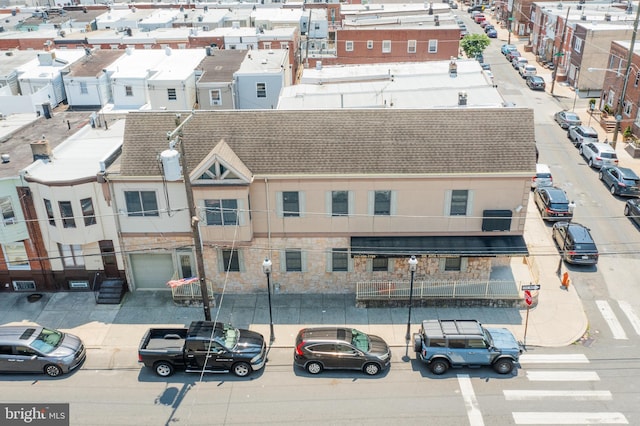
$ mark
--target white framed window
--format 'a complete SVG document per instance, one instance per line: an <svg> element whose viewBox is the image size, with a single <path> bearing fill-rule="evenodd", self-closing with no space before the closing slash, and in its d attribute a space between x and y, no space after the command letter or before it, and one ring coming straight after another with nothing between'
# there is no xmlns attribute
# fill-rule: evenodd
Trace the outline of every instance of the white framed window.
<svg viewBox="0 0 640 426"><path fill-rule="evenodd" d="M417 41L415 40L408 40L407 45L407 52L410 53L416 53L417 45Z"/></svg>
<svg viewBox="0 0 640 426"><path fill-rule="evenodd" d="M634 87L638 87L638 86L640 82L640 72L636 72L635 77L634 83Z"/></svg>
<svg viewBox="0 0 640 426"><path fill-rule="evenodd" d="M133 96L133 90L132 86L128 85L125 85L125 96L129 96L127 97Z"/></svg>
<svg viewBox="0 0 640 426"><path fill-rule="evenodd" d="M639 108L636 115L634 122L635 125L640 126L640 108Z"/></svg>
<svg viewBox="0 0 640 426"><path fill-rule="evenodd" d="M608 95L606 101L606 105L607 105L612 108L614 100L615 96L615 92L613 90L609 90Z"/></svg>
<svg viewBox="0 0 640 426"><path fill-rule="evenodd" d="M626 116L630 118L631 114L633 103L629 101L624 101L623 106L623 111Z"/></svg>
<svg viewBox="0 0 640 426"><path fill-rule="evenodd" d="M349 255L349 250L346 248L335 248L327 250L327 272L348 272L353 271L353 259Z"/></svg>
<svg viewBox="0 0 640 426"><path fill-rule="evenodd" d="M48 219L49 224L53 226L56 226L54 214L52 205L51 201L47 199L43 199L46 212Z"/></svg>
<svg viewBox="0 0 640 426"><path fill-rule="evenodd" d="M352 191L340 190L335 191L326 191L326 198L327 212L329 216L337 217L338 216L346 216L354 214L353 207L355 203L354 194Z"/></svg>
<svg viewBox="0 0 640 426"><path fill-rule="evenodd" d="M272 49L272 43L270 42L264 42L264 48L265 50L269 50Z"/></svg>
<svg viewBox="0 0 640 426"><path fill-rule="evenodd" d="M87 82L80 82L80 93L83 94L88 94Z"/></svg>
<svg viewBox="0 0 640 426"><path fill-rule="evenodd" d="M580 38L576 37L574 43L574 48L576 52L581 52L582 48L583 40Z"/></svg>
<svg viewBox="0 0 640 426"><path fill-rule="evenodd" d="M391 51L391 40L383 40L382 43L382 53L390 53Z"/></svg>
<svg viewBox="0 0 640 426"><path fill-rule="evenodd" d="M469 190L449 190L445 192L445 216L466 216L470 215L472 211L473 191Z"/></svg>
<svg viewBox="0 0 640 426"><path fill-rule="evenodd" d="M392 216L396 214L397 198L397 192L390 190L378 190L374 191L369 191L368 196L368 214L371 216Z"/></svg>
<svg viewBox="0 0 640 426"><path fill-rule="evenodd" d="M21 280L12 282L14 290L17 291L31 291L36 290L36 285L34 281Z"/></svg>
<svg viewBox="0 0 640 426"><path fill-rule="evenodd" d="M245 272L244 263L244 257L242 251L238 249L218 249L218 268L219 272L223 273L228 272Z"/></svg>
<svg viewBox="0 0 640 426"><path fill-rule="evenodd" d="M239 223L238 206L238 200L234 199L217 199L215 200L204 200L204 204L206 215L206 225L213 226L234 226Z"/></svg>
<svg viewBox="0 0 640 426"><path fill-rule="evenodd" d="M281 272L306 272L307 270L306 253L300 249L294 248L288 248L280 252L280 257L281 261L280 264Z"/></svg>
<svg viewBox="0 0 640 426"><path fill-rule="evenodd" d="M85 226L89 226L97 224L92 198L80 199L81 208L83 213L84 221Z"/></svg>
<svg viewBox="0 0 640 426"><path fill-rule="evenodd" d="M59 206L60 214L62 219L63 227L66 228L76 228L76 225L72 205L70 201L59 201Z"/></svg>
<svg viewBox="0 0 640 426"><path fill-rule="evenodd" d="M276 193L276 212L278 217L304 217L305 205L305 193L300 191L284 191Z"/></svg>
<svg viewBox="0 0 640 426"><path fill-rule="evenodd" d="M436 39L434 40L429 40L428 47L428 53L435 53L437 52L438 40Z"/></svg>
<svg viewBox="0 0 640 426"><path fill-rule="evenodd" d="M468 258L464 257L448 257L444 258L439 258L439 272L466 272L468 265Z"/></svg>
<svg viewBox="0 0 640 426"><path fill-rule="evenodd" d="M221 92L221 90L217 89L213 90L210 90L210 105L214 106L218 106L222 105Z"/></svg>
<svg viewBox="0 0 640 426"><path fill-rule="evenodd" d="M177 93L175 88L168 88L167 90L168 100L177 100Z"/></svg>
<svg viewBox="0 0 640 426"><path fill-rule="evenodd" d="M354 42L352 41L345 41L345 50L348 52L352 52L354 49Z"/></svg>
<svg viewBox="0 0 640 426"><path fill-rule="evenodd" d="M58 243L59 252L63 262L64 268L83 268L85 264L82 248L82 246L77 244L62 244Z"/></svg>
<svg viewBox="0 0 640 426"><path fill-rule="evenodd" d="M288 50L289 46L290 45L286 42L281 42L280 45L280 49L284 50Z"/></svg>
<svg viewBox="0 0 640 426"><path fill-rule="evenodd" d="M12 270L26 270L30 269L28 257L25 246L23 241L19 241L2 245L2 248L7 266L7 269Z"/></svg>
<svg viewBox="0 0 640 426"><path fill-rule="evenodd" d="M374 258L367 259L367 267L366 265L367 272L393 272L393 262L389 258L383 257L376 257Z"/></svg>
<svg viewBox="0 0 640 426"><path fill-rule="evenodd" d="M367 49L371 50L372 48L373 50L374 44L373 40L368 40L367 43Z"/></svg>
<svg viewBox="0 0 640 426"><path fill-rule="evenodd" d="M12 225L16 223L16 218L15 214L10 197L2 197L0 200L0 208L2 212L2 222L4 226Z"/></svg>
<svg viewBox="0 0 640 426"><path fill-rule="evenodd" d="M124 191L128 217L134 217L159 216L156 194L155 191Z"/></svg>

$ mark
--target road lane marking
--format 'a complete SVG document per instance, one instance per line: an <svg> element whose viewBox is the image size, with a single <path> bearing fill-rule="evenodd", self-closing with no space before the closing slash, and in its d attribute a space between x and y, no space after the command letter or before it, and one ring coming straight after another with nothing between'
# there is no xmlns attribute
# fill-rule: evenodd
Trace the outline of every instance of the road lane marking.
<svg viewBox="0 0 640 426"><path fill-rule="evenodd" d="M615 339L628 339L628 338L621 325L607 301L599 300L595 302L602 315L604 319L608 324Z"/></svg>
<svg viewBox="0 0 640 426"><path fill-rule="evenodd" d="M470 426L484 426L482 415L480 411L478 403L469 375L463 375L461 374L457 376L461 392L466 408Z"/></svg>
<svg viewBox="0 0 640 426"><path fill-rule="evenodd" d="M504 390L503 392L506 400L517 401L531 400L558 399L569 399L578 401L595 400L612 400L612 395L610 391L587 391L565 390Z"/></svg>
<svg viewBox="0 0 640 426"><path fill-rule="evenodd" d="M640 318L634 312L630 304L626 301L618 301L619 306L630 322L636 333L636 334L640 335Z"/></svg>
<svg viewBox="0 0 640 426"><path fill-rule="evenodd" d="M535 424L538 425L546 424L553 425L568 424L572 425L583 424L629 424L626 418L622 413L616 412L595 412L591 413L575 412L512 412L513 418L516 424L531 425Z"/></svg>
<svg viewBox="0 0 640 426"><path fill-rule="evenodd" d="M527 363L525 364L536 363L589 363L588 358L583 354L522 354L519 359L520 364Z"/></svg>
<svg viewBox="0 0 640 426"><path fill-rule="evenodd" d="M599 381L600 379L597 372L591 371L527 371L526 374L528 380L533 381Z"/></svg>

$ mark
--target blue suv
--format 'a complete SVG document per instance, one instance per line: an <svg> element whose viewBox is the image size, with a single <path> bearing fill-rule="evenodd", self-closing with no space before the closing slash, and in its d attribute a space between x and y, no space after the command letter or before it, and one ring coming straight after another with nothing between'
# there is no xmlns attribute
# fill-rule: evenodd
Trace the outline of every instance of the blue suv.
<svg viewBox="0 0 640 426"><path fill-rule="evenodd" d="M509 374L519 361L519 357L522 352L522 347L510 331L504 328L484 328L477 320L424 320L418 334L413 334L414 349L418 354L420 359L428 364L432 373L438 375L444 374L450 367L473 366L492 366L495 371L501 374Z"/></svg>

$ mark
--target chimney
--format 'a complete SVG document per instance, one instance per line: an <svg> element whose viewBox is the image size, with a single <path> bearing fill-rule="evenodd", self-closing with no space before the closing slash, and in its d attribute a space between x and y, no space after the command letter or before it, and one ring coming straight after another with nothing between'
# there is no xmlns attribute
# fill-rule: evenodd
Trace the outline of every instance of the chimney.
<svg viewBox="0 0 640 426"><path fill-rule="evenodd" d="M461 106L466 106L467 104L467 93L463 91L458 93L458 105Z"/></svg>
<svg viewBox="0 0 640 426"><path fill-rule="evenodd" d="M30 144L34 161L39 160L49 160L52 156L52 154L48 140L44 137L40 140L35 141Z"/></svg>

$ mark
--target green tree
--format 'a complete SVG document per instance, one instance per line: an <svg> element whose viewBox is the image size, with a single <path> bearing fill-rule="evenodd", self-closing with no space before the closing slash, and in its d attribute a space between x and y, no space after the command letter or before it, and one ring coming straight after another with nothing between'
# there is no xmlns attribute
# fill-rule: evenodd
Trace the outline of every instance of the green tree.
<svg viewBox="0 0 640 426"><path fill-rule="evenodd" d="M483 52L490 43L489 37L485 34L466 34L460 42L460 46L465 53L468 58L474 58L478 55L483 53Z"/></svg>

